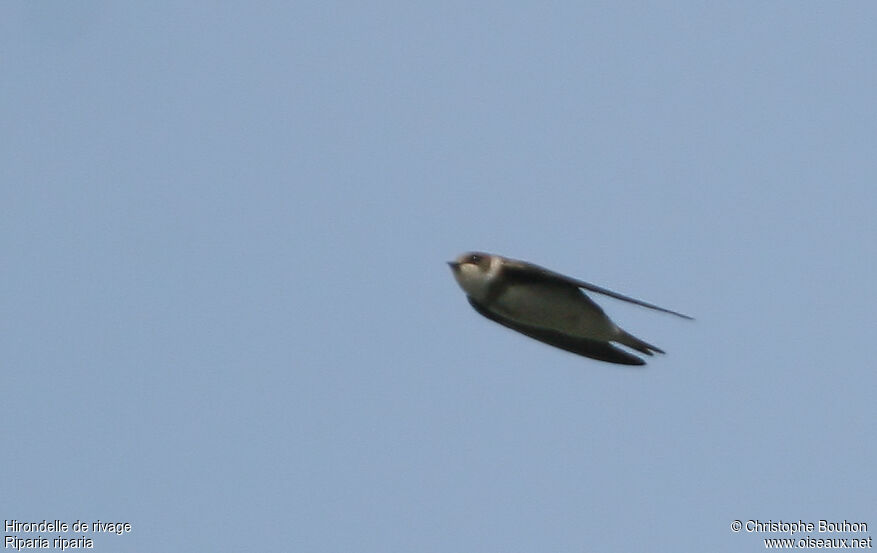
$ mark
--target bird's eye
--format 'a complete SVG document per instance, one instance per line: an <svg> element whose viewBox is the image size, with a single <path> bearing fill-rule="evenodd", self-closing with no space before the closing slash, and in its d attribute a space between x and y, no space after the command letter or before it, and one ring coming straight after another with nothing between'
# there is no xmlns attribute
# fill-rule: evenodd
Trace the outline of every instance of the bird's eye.
<svg viewBox="0 0 877 553"><path fill-rule="evenodd" d="M468 261L475 264L479 264L481 260L481 256L476 254L472 254L474 255L470 255Z"/></svg>

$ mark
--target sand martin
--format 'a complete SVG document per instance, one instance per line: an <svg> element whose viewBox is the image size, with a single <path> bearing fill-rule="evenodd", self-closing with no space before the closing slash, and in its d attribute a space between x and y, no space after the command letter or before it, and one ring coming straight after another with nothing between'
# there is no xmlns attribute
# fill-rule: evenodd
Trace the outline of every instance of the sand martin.
<svg viewBox="0 0 877 553"><path fill-rule="evenodd" d="M617 326L581 289L587 290L688 319L691 317L578 280L526 262L480 252L471 252L462 255L449 264L457 281L474 309L485 317L528 336L559 348L584 356L612 363L631 365L645 365L642 359L614 346L609 342L616 342L645 354L664 353L661 349L635 337Z"/></svg>

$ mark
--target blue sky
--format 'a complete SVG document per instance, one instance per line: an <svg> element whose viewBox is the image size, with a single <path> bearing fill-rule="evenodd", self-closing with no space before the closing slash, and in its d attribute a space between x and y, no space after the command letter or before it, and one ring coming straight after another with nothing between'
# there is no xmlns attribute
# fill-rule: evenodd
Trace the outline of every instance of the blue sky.
<svg viewBox="0 0 877 553"><path fill-rule="evenodd" d="M5 520L128 520L134 528L128 536L93 536L98 551L416 551L420 552L759 551L765 534L730 531L734 519L877 521L875 323L877 269L877 6L866 2L618 3L53 3L13 2L2 8L0 100L3 104L0 333L3 373L2 507ZM472 312L444 262L472 248L522 258L696 317L693 323L605 298L596 298L621 326L668 351L641 369L622 368L574 356L512 333Z"/></svg>

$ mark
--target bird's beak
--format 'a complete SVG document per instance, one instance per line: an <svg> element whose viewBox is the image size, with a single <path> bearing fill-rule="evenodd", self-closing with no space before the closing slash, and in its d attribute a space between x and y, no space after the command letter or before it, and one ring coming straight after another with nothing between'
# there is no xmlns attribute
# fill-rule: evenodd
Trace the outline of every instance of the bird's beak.
<svg viewBox="0 0 877 553"><path fill-rule="evenodd" d="M456 271L459 267L460 263L455 261L447 262L447 264L450 266L452 270Z"/></svg>

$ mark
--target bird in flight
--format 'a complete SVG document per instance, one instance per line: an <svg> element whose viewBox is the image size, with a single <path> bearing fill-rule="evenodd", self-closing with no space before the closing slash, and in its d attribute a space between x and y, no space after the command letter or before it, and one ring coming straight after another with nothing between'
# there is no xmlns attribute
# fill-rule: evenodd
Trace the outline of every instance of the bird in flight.
<svg viewBox="0 0 877 553"><path fill-rule="evenodd" d="M582 289L688 319L693 318L550 270L530 263L481 252L469 252L448 263L458 284L466 294L469 302L476 311L487 318L532 338L576 354L611 363L630 365L645 365L643 359L611 344L615 342L647 355L665 352L618 327Z"/></svg>

